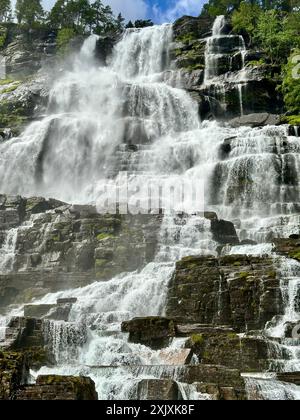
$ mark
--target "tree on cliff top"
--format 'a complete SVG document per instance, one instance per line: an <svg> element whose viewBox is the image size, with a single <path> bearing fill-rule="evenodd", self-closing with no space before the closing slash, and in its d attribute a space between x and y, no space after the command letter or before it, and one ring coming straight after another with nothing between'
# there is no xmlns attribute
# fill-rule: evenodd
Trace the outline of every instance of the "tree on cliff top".
<svg viewBox="0 0 300 420"><path fill-rule="evenodd" d="M0 0L0 22L6 22L8 21L11 14L11 4L10 0Z"/></svg>
<svg viewBox="0 0 300 420"><path fill-rule="evenodd" d="M17 0L15 13L19 24L24 23L30 26L34 24L36 21L40 21L43 17L44 15L44 11L42 6L40 0Z"/></svg>
<svg viewBox="0 0 300 420"><path fill-rule="evenodd" d="M110 30L116 29L122 26L123 21L121 15L119 15L118 20L114 19L113 12L109 6L104 6L101 0L95 0L92 4L87 0L57 0L49 15L49 22L52 27L57 29L72 28L77 33L89 33L93 32L97 34L101 34Z"/></svg>

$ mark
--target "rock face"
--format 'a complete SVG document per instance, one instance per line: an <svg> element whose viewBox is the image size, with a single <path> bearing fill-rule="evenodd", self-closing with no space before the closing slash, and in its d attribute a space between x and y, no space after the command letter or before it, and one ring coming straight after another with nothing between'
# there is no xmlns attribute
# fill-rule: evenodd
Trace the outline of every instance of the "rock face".
<svg viewBox="0 0 300 420"><path fill-rule="evenodd" d="M175 337L176 333L176 327L172 319L157 317L147 317L145 318L136 318L130 321L123 322L122 327L122 332L129 333L129 339L131 342L144 344L152 348L160 348L168 346L171 337Z"/></svg>
<svg viewBox="0 0 300 420"><path fill-rule="evenodd" d="M138 399L141 400L181 400L183 399L179 389L178 385L175 381L169 380L164 380L151 379L147 380L142 380L138 385Z"/></svg>
<svg viewBox="0 0 300 420"><path fill-rule="evenodd" d="M0 400L9 400L14 399L17 391L21 384L25 382L28 378L29 372L28 366L25 355L21 353L14 353L0 352Z"/></svg>
<svg viewBox="0 0 300 420"><path fill-rule="evenodd" d="M228 123L231 127L236 128L243 126L258 127L260 127L270 125L276 125L280 124L280 117L281 116L272 114L264 113L255 113L257 114L252 114L246 115L232 119Z"/></svg>
<svg viewBox="0 0 300 420"><path fill-rule="evenodd" d="M213 19L209 17L199 17L183 16L175 22L173 28L175 38L182 38L187 37L197 39L206 37L210 35L212 29Z"/></svg>
<svg viewBox="0 0 300 420"><path fill-rule="evenodd" d="M213 23L210 19L202 17L189 17L185 16L174 23L174 44L171 51L171 57L173 61L173 66L181 72L181 81L184 88L190 92L192 97L198 102L201 118L209 118L214 117L226 119L255 112L260 113L268 112L273 114L281 112L283 107L282 97L276 90L276 74L281 73L276 67L262 63L263 52L246 50L244 40L240 36L232 34L232 29L227 22L222 29L222 36L212 38L208 41ZM209 54L215 54L213 73L210 81L204 76L209 74L207 59L207 41L210 47ZM235 125L243 124L243 120L234 122ZM272 116L270 123L275 120Z"/></svg>
<svg viewBox="0 0 300 420"><path fill-rule="evenodd" d="M122 272L133 271L153 260L157 245L157 236L161 221L161 216L102 215L97 213L96 209L92 206L72 206L53 200L46 200L38 197L27 199L16 197L0 196L0 251L8 239L8 235L13 235L11 239L14 246L11 252L11 259L2 262L0 278L0 308L15 302L28 302L34 297L42 296L48 292L83 286L92 282L96 279L103 280L109 279Z"/></svg>
<svg viewBox="0 0 300 420"><path fill-rule="evenodd" d="M188 323L192 322L206 324L232 326L236 331L243 332L247 330L255 330L264 328L266 322L271 320L275 315L282 314L283 308L282 298L279 281L271 258L265 258L241 256L234 255L221 258L193 257L188 257L177 263L176 271L171 281L167 303L167 316Z"/></svg>
<svg viewBox="0 0 300 420"><path fill-rule="evenodd" d="M40 69L43 63L49 61L54 55L56 51L56 34L52 31L48 29L34 29L28 30L20 28L13 24L10 24L7 29L6 43L2 52L6 59L7 72L10 76L19 77L30 76Z"/></svg>
<svg viewBox="0 0 300 420"><path fill-rule="evenodd" d="M38 377L35 385L30 385L22 387L16 392L15 400L80 400L78 401L87 400L98 400L98 396L95 387L95 383L90 378L86 377L56 376L54 375L44 375Z"/></svg>
<svg viewBox="0 0 300 420"><path fill-rule="evenodd" d="M97 213L96 207L65 204L56 200L36 197L28 198L0 195L0 256L2 248L4 256L0 262L0 309L13 303L27 303L36 297L40 297L48 293L84 286L96 280L108 280L123 272L135 271L153 260L157 250L158 238L163 215L105 215ZM216 214L207 212L203 215L211 221L211 230L215 240L221 244L237 244L238 240L236 232L232 223L216 219ZM29 312L35 310L44 312L48 308L26 308L28 316L38 317L39 313ZM184 223L184 216L178 216L178 223ZM61 312L56 318L65 319Z"/></svg>

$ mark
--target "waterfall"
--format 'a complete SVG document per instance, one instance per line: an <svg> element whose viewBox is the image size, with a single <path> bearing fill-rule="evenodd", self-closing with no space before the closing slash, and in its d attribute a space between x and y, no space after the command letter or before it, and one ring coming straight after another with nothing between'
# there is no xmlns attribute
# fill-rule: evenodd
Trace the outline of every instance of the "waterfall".
<svg viewBox="0 0 300 420"><path fill-rule="evenodd" d="M212 34L214 37L221 36L222 32L222 29L225 27L226 23L226 19L224 15L219 15L221 16L217 16L214 22L212 30Z"/></svg>
<svg viewBox="0 0 300 420"><path fill-rule="evenodd" d="M127 335L120 332L121 322L141 316L163 315L166 295L169 281L174 270L174 262L184 256L208 252L209 243L213 247L208 221L196 216L192 217L187 224L179 225L175 217L170 216L165 218L161 228L160 237L161 246L154 262L149 264L140 272L121 275L107 282L97 282L83 288L50 294L35 303L42 304L54 303L60 298L78 298L73 306L68 322L48 321L45 333L49 349L57 364L56 368L44 368L33 374L55 373L73 375L84 374L92 377L96 384L100 399L124 399L133 398L136 392L138 382L142 379L159 378L165 374L165 360L160 351L154 351L145 346L127 342ZM196 391L192 385L180 384L185 396L206 400L208 397ZM182 340L170 342L170 347L164 351L173 355L182 348Z"/></svg>
<svg viewBox="0 0 300 420"><path fill-rule="evenodd" d="M0 273L10 272L13 268L15 253L17 241L18 233L18 228L14 228L7 231L6 237L2 246L0 249Z"/></svg>
<svg viewBox="0 0 300 420"><path fill-rule="evenodd" d="M210 95L218 99L224 109L226 110L226 99L224 83L224 74L226 78L226 83L231 83L236 84L236 88L240 106L240 114L244 115L243 100L243 89L247 84L247 72L245 66L245 56L247 51L243 37L236 35L229 35L226 31L226 20L225 16L218 16L215 20L212 31L212 36L208 38L206 42L205 59L205 64L204 85L208 90ZM232 70L233 60L238 54L240 56L241 66L237 74Z"/></svg>
<svg viewBox="0 0 300 420"><path fill-rule="evenodd" d="M211 121L200 122L197 105L186 92L171 85L164 74L170 69L169 52L172 35L172 25L163 25L139 30L128 30L115 48L108 67L100 67L94 58L94 49L97 38L93 36L86 41L71 66L54 84L50 92L47 115L41 120L30 124L20 136L0 144L0 191L11 194L52 196L65 201L84 203L97 202L102 186L121 171L129 171L131 187L136 188L152 180L168 179L174 186L182 179L196 184L203 180L205 187L205 209L217 212L220 218L234 220L240 239L253 239L258 245L235 247L224 252L259 255L272 254L272 239L299 233L300 218L299 214L300 150L299 140L288 133L286 127L242 128L236 129ZM209 221L192 212L182 220L173 213L164 216L159 236L159 246L155 260L140 271L122 274L106 282L97 282L82 288L50 294L34 302L38 304L53 304L60 298L77 298L67 322L49 321L45 330L49 350L56 362L56 366L42 369L34 374L50 373L84 375L94 378L100 399L119 399L136 398L137 384L142 379L169 377L179 381L179 367L166 366L160 353L142 345L129 343L127 335L121 333L121 322L140 316L163 315L168 285L177 261L187 255L216 255L217 246L212 237ZM241 37L224 34L226 23L224 17L219 17L214 24L213 35L207 40L205 85L210 89L224 90L224 81L219 80L220 61L224 59L229 66L231 59L225 48L242 55L244 60L245 44ZM284 370L289 370L289 361L299 362L298 346L284 340L283 330L286 323L296 321L299 314L294 302L298 299L299 275L297 271L282 273L282 292L285 297L286 313L280 321L267 330L270 340L282 338L282 344L289 353ZM18 230L9 230L1 251L1 271L12 268ZM283 383L257 378L247 380L250 388L256 379L256 390L272 398L270 387L286 398L298 389L291 386L282 393ZM179 383L182 394L187 398L206 399L207 395L199 394L193 385ZM126 145L136 147L134 155L126 151ZM237 78L240 83L247 81L241 71ZM180 351L174 343L170 343L169 351ZM241 87L240 101L242 114L243 103ZM222 281L218 288L222 292Z"/></svg>

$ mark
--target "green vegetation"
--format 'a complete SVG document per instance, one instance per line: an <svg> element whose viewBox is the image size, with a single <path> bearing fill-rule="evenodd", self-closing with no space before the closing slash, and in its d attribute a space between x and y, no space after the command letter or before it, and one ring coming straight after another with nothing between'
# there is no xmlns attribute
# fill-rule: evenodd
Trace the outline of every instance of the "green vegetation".
<svg viewBox="0 0 300 420"><path fill-rule="evenodd" d="M57 37L57 46L59 54L63 55L67 53L69 49L70 42L76 35L74 29L70 28L64 28L60 30L59 31Z"/></svg>
<svg viewBox="0 0 300 420"><path fill-rule="evenodd" d="M258 66L267 65L270 69L270 77L274 80L275 74L278 81L278 88L283 94L286 109L291 116L286 118L287 122L299 124L298 117L300 110L300 61L299 57L300 51L300 9L298 0L211 0L203 7L202 16L208 16L213 18L221 14L226 15L231 21L234 33L240 34L244 36L249 46L253 49L262 50L265 54L265 58L248 63L249 66Z"/></svg>
<svg viewBox="0 0 300 420"><path fill-rule="evenodd" d="M29 26L32 26L35 22L40 21L43 19L44 15L44 11L40 0L17 0L15 12L18 23L21 24L23 23Z"/></svg>
<svg viewBox="0 0 300 420"><path fill-rule="evenodd" d="M115 237L112 234L102 233L98 235L97 236L97 240L100 241L106 240L108 239L112 239Z"/></svg>
<svg viewBox="0 0 300 420"><path fill-rule="evenodd" d="M293 259L295 259L299 261L300 261L300 248L299 248L297 249L296 249L289 253L289 257Z"/></svg>
<svg viewBox="0 0 300 420"><path fill-rule="evenodd" d="M294 125L298 125L300 121L300 115L296 115L300 113L300 50L297 49L293 51L288 60L288 62L283 68L283 77L282 92L284 96L285 105L289 113L293 114L292 116L288 117L289 123Z"/></svg>
<svg viewBox="0 0 300 420"><path fill-rule="evenodd" d="M191 340L192 344L198 346L203 345L204 341L205 341L203 335L201 334L194 334L191 336Z"/></svg>
<svg viewBox="0 0 300 420"><path fill-rule="evenodd" d="M249 277L250 273L246 272L241 272L240 274L239 272L239 277L244 280L245 280Z"/></svg>
<svg viewBox="0 0 300 420"><path fill-rule="evenodd" d="M6 43L8 31L6 27L2 26L0 26L0 48L4 47L5 43Z"/></svg>

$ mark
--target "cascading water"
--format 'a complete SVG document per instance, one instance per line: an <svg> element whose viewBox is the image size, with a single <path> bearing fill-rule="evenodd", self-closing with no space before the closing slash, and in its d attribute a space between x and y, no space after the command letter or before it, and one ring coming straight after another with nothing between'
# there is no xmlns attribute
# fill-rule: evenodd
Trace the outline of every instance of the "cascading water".
<svg viewBox="0 0 300 420"><path fill-rule="evenodd" d="M13 265L16 245L17 241L18 230L19 229L15 228L9 230L6 235L5 241L0 249L0 273L4 273L13 269Z"/></svg>
<svg viewBox="0 0 300 420"><path fill-rule="evenodd" d="M168 70L169 46L172 39L172 26L164 26L127 31L115 49L109 67L99 68L93 58L96 37L92 37L85 43L72 68L56 81L50 93L48 115L42 120L31 124L19 138L12 139L0 145L0 186L3 193L52 196L67 201L84 202L97 201L102 186L120 170L130 171L132 185L137 186L154 177L177 182L180 178L193 182L203 180L206 188L206 208L217 212L220 217L235 221L241 239L252 239L260 244L255 246L239 247L224 252L262 255L271 254L273 238L298 233L300 220L299 211L300 148L296 138L289 136L285 127L247 128L234 129L211 122L200 123L196 105L185 91L170 86L163 71ZM77 298L67 322L49 321L45 332L49 341L49 348L58 365L53 368L42 368L41 372L89 375L95 380L100 399L136 398L137 383L143 378L178 377L179 368L175 366L164 366L165 360L161 353L140 345L128 343L126 335L120 332L121 322L134 317L163 314L167 287L177 260L185 256L200 254L215 254L216 243L212 240L209 221L197 215L187 217L184 223L179 223L175 214L169 214L164 217L160 232L159 250L154 261L139 272L123 274L107 282L97 282L83 288L48 295L35 303L55 303L58 298ZM216 55L222 54L222 42L226 43L230 37L223 35L225 22L223 16L214 23L213 37L207 41L206 83L210 84L217 75ZM274 324L270 339L278 336L277 330L298 316L292 309L299 284L295 273L291 275L282 274L282 289L286 297L286 313L280 324ZM185 384L179 384L186 398L208 398ZM137 151L134 157L122 153L123 142L136 143ZM230 39L237 52L243 55L244 45L239 37ZM281 383L264 381L268 387L285 387ZM287 349L294 355L286 360L299 360L299 354ZM249 395L254 383L254 378L248 379ZM173 342L168 350L176 351L177 346Z"/></svg>
<svg viewBox="0 0 300 420"><path fill-rule="evenodd" d="M208 90L209 94L218 99L222 106L226 109L226 98L224 85L225 81L218 77L222 75L231 75L233 68L233 61L240 57L241 65L237 76L234 72L234 79L232 80L228 76L226 79L226 83L235 83L237 91L240 105L240 114L244 115L243 100L243 91L244 87L247 83L247 73L245 69L245 60L246 48L244 40L242 36L232 35L228 35L226 27L227 24L225 16L218 16L215 21L212 30L212 36L207 39L205 55L205 64L204 85Z"/></svg>

